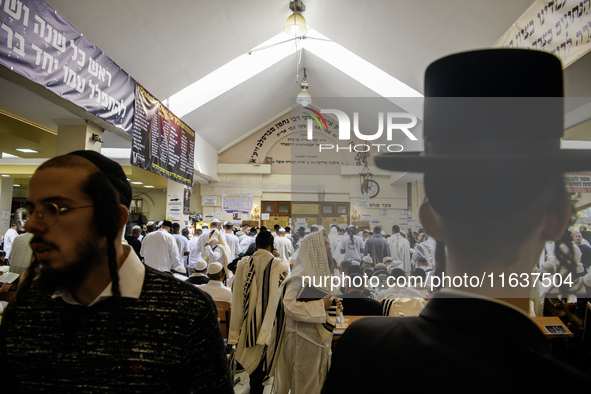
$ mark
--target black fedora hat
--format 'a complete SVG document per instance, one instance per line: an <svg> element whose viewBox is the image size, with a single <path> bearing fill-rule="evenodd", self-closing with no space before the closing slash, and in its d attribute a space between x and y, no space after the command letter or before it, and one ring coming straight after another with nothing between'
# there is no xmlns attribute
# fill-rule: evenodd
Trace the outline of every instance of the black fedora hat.
<svg viewBox="0 0 591 394"><path fill-rule="evenodd" d="M433 62L425 71L424 152L379 154L374 159L378 167L389 170L411 172L438 173L470 168L472 172L487 171L501 172L511 170L538 172L548 170L564 172L591 169L591 150L561 150L564 116L562 68L560 60L552 54L540 51L517 49L488 49L461 53L448 56Z"/></svg>

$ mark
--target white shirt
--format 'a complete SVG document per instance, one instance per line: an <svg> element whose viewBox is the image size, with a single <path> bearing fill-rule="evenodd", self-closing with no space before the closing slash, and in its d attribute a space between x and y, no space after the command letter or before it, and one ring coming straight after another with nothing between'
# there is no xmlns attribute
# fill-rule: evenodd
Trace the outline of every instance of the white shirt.
<svg viewBox="0 0 591 394"><path fill-rule="evenodd" d="M239 253L245 253L251 244L255 242L255 237L247 236L247 237L243 239L240 243L239 248Z"/></svg>
<svg viewBox="0 0 591 394"><path fill-rule="evenodd" d="M127 245L122 245L127 251L127 257L121 266L118 271L119 279L119 286L121 297L139 299L144 282L145 272L145 268L132 248ZM52 294L52 298L62 298L64 302L75 305L80 305L69 291L63 289L59 289ZM95 300L87 306L90 306L109 298L113 295L111 289L112 283L109 283L105 289L99 294Z"/></svg>
<svg viewBox="0 0 591 394"><path fill-rule="evenodd" d="M194 268L195 263L199 260L202 259L202 253L197 249L200 236L194 236L189 241L189 252L190 252L188 265L190 269Z"/></svg>
<svg viewBox="0 0 591 394"><path fill-rule="evenodd" d="M230 257L230 261L234 260L238 256L239 252L239 245L240 243L238 239L234 234L230 233L223 233L224 237L227 244L230 249L232 256Z"/></svg>
<svg viewBox="0 0 591 394"><path fill-rule="evenodd" d="M215 301L229 302L230 306L232 303L232 292L230 288L226 286L220 281L210 279L210 281L206 284L196 286L202 290L208 293L212 298Z"/></svg>
<svg viewBox="0 0 591 394"><path fill-rule="evenodd" d="M10 262L10 266L9 271L16 273L23 274L32 262L33 258L33 254L30 242L33 237L33 233L25 233L16 237L13 241L11 251L7 256Z"/></svg>
<svg viewBox="0 0 591 394"><path fill-rule="evenodd" d="M279 252L279 256L281 260L288 264L292 255L294 251L293 246L291 241L284 236L277 236L274 240L274 245L275 249Z"/></svg>
<svg viewBox="0 0 591 394"><path fill-rule="evenodd" d="M140 253L144 258L145 264L159 271L168 272L173 268L179 272L183 272L184 268L179 263L179 251L174 237L165 230L160 229L145 236L144 240L143 240Z"/></svg>
<svg viewBox="0 0 591 394"><path fill-rule="evenodd" d="M9 256L12 245L13 240L18 236L18 232L15 229L9 228L6 232L4 236L4 244L3 249L7 255L5 256Z"/></svg>
<svg viewBox="0 0 591 394"><path fill-rule="evenodd" d="M185 252L190 252L189 245L189 240L184 236L180 234L173 234L173 236L176 242L179 252L179 264L183 266L183 267L187 267L188 265L188 257L190 256L184 256Z"/></svg>

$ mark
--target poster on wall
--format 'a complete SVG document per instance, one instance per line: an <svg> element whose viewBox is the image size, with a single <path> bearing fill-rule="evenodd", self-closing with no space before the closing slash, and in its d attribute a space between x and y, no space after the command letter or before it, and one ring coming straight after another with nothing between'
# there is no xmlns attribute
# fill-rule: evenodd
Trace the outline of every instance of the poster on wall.
<svg viewBox="0 0 591 394"><path fill-rule="evenodd" d="M133 132L131 158L131 164L188 186L192 186L193 181L195 142L195 132L139 84L136 84L135 105L135 114L133 122Z"/></svg>
<svg viewBox="0 0 591 394"><path fill-rule="evenodd" d="M224 193L222 196L222 209L224 213L231 213L238 212L246 214L250 213L252 208L253 200L253 194L249 193L243 194L228 194Z"/></svg>
<svg viewBox="0 0 591 394"><path fill-rule="evenodd" d="M217 206L217 196L202 196L202 205L205 206Z"/></svg>
<svg viewBox="0 0 591 394"><path fill-rule="evenodd" d="M43 0L6 0L0 3L0 64L36 83L114 126L130 134L132 133L132 128L135 81L122 69L50 7Z"/></svg>

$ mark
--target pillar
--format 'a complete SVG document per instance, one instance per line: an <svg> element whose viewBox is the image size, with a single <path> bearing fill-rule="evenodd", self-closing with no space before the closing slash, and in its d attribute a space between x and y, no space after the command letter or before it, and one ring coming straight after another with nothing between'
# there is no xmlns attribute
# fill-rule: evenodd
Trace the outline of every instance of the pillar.
<svg viewBox="0 0 591 394"><path fill-rule="evenodd" d="M166 212L167 218L174 222L180 223L181 229L188 226L189 220L189 216L184 214L183 210L184 192L185 186L182 184L168 179L167 193Z"/></svg>
<svg viewBox="0 0 591 394"><path fill-rule="evenodd" d="M97 141L93 140L93 135L95 135L102 140L103 134L103 129L91 123L84 120L77 121L58 121L58 130L56 152L56 156L66 154L73 151L80 150L92 150L100 152L102 143Z"/></svg>
<svg viewBox="0 0 591 394"><path fill-rule="evenodd" d="M0 180L0 236L3 237L5 233L9 228L10 226L13 191L14 178L1 177Z"/></svg>

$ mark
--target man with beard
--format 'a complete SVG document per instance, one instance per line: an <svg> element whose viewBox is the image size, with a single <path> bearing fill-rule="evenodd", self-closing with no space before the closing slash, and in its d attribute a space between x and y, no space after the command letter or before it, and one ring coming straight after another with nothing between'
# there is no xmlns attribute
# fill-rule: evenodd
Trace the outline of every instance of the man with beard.
<svg viewBox="0 0 591 394"><path fill-rule="evenodd" d="M3 390L10 392L184 392L233 393L215 307L210 297L189 284L185 284L142 264L132 248L122 243L123 230L128 218L132 190L121 167L115 162L93 151L77 151L50 160L40 166L31 180L26 205L30 218L24 226L33 236L31 243L35 258L25 274L19 290L5 312L0 330L0 358L11 361L5 367Z"/></svg>

